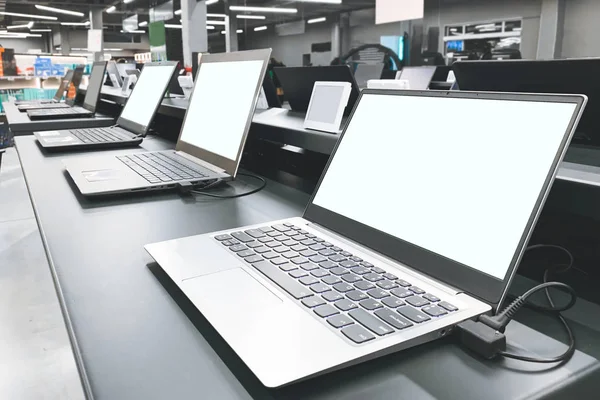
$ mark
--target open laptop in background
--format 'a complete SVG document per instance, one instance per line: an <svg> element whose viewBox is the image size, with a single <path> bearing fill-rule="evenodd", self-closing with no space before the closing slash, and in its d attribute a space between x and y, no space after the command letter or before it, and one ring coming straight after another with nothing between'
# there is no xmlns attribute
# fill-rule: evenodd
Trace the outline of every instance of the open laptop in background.
<svg viewBox="0 0 600 400"><path fill-rule="evenodd" d="M449 335L457 324L499 308L525 250L585 103L585 96L532 95L433 91L366 90L362 94L333 152L302 218L293 218L146 245L146 250L261 382L268 387L278 387L389 354ZM507 130L503 124L487 126L483 136L481 130L489 114L512 115L520 122ZM469 119L449 134L447 121L469 109ZM395 129L400 118L403 129Z"/></svg>
<svg viewBox="0 0 600 400"><path fill-rule="evenodd" d="M409 88L412 90L424 90L428 89L431 82L436 71L437 67L435 66L421 66L413 67L405 66L402 70L397 73L396 79L405 80L409 82Z"/></svg>
<svg viewBox="0 0 600 400"><path fill-rule="evenodd" d="M453 69L457 84L460 90L473 90L503 92L545 93L580 93L588 96L588 104L577 129L573 143L579 145L600 147L600 81L597 74L600 69L600 58L583 58L585 59L529 60L460 61L453 64ZM509 115L494 114L486 126L500 122L512 127L514 119Z"/></svg>
<svg viewBox="0 0 600 400"><path fill-rule="evenodd" d="M94 62L90 76L86 93L82 106L76 105L77 90L78 86L74 89L72 88L68 91L67 98L65 102L66 107L47 109L36 109L27 111L28 117L32 120L43 120L93 117L101 94L102 81L106 68L106 61Z"/></svg>
<svg viewBox="0 0 600 400"><path fill-rule="evenodd" d="M118 156L86 157L64 160L65 167L82 194L89 196L171 189L182 185L205 186L220 180L230 180L236 177L258 96L272 49L202 55L194 86L175 150L152 152L140 152ZM148 68L147 64L143 70L141 79ZM134 91L138 89L139 82Z"/></svg>
<svg viewBox="0 0 600 400"><path fill-rule="evenodd" d="M123 80L115 62L111 60L108 63L106 71L106 78L108 79L105 81L111 84L109 85L117 88L122 88Z"/></svg>
<svg viewBox="0 0 600 400"><path fill-rule="evenodd" d="M42 147L48 150L75 150L122 147L137 145L141 143L157 110L161 103L171 77L174 73L176 63L168 62L152 62L145 65L138 81L128 99L119 117L115 126L104 128L91 128L51 131L33 132ZM94 85L101 87L103 71L97 70L100 80L94 80ZM85 99L91 90L96 90L90 81Z"/></svg>
<svg viewBox="0 0 600 400"><path fill-rule="evenodd" d="M281 103L277 94L277 89L273 80L269 75L268 71L265 75L263 82L262 89L269 108L281 108Z"/></svg>
<svg viewBox="0 0 600 400"><path fill-rule="evenodd" d="M277 67L273 68L273 72L277 77L284 91L284 99L288 101L292 110L297 112L306 113L309 105L313 90L314 83L318 81L349 82L353 85L347 107L345 108L344 115L349 115L359 95L359 89L349 65L339 65L336 66L296 67Z"/></svg>
<svg viewBox="0 0 600 400"><path fill-rule="evenodd" d="M67 108L71 107L73 103L69 103L69 92L73 93L72 86L74 82L78 82L76 88L79 84L81 82L84 69L84 65L79 65L73 70L68 70L61 82L53 99L49 100L34 102L23 102L15 103L18 107L19 111L25 111L37 109ZM64 95L65 101L61 101Z"/></svg>
<svg viewBox="0 0 600 400"><path fill-rule="evenodd" d="M383 63L370 64L366 63L358 63L354 72L354 77L357 84L360 89L366 88L369 80L377 79L377 80L381 78L382 72L384 67Z"/></svg>

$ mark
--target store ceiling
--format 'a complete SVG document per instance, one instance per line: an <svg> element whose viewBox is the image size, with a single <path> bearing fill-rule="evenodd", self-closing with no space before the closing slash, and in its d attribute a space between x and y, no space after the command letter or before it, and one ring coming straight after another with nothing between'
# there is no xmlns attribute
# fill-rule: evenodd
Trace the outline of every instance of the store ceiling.
<svg viewBox="0 0 600 400"><path fill-rule="evenodd" d="M108 0L0 0L0 11L19 13L55 16L58 17L58 21L35 21L36 28L56 26L59 22L84 22L88 20L88 13L91 8L105 9L112 5L116 6L117 10L111 14L104 12L103 17L105 27L115 29L121 29L123 19L134 14L139 14L139 21L148 20L148 9L165 1L151 0L134 0L126 5L122 1ZM343 12L354 10L375 7L375 0L343 0L341 5L314 3L307 3L290 0L229 0L229 5L292 7L298 9L298 13L294 14L252 13L266 16L266 20L238 20L239 24L247 27L329 16ZM86 15L82 17L53 13L36 9L35 4L82 12ZM0 15L0 26L25 24L31 20L21 17ZM208 13L217 13L221 14L225 12L225 0L220 0L215 4L208 5ZM174 9L180 9L180 0L174 0ZM179 17L174 18L173 23L179 23Z"/></svg>

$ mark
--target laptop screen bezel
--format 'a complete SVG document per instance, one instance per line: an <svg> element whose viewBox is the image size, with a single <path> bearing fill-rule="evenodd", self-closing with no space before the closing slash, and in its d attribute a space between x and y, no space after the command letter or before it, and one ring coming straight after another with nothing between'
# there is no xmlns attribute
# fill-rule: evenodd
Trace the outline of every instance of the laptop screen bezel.
<svg viewBox="0 0 600 400"><path fill-rule="evenodd" d="M83 108L93 113L95 112L97 105L101 95L102 85L106 71L107 61L100 61L98 62L94 62L90 73L90 77L88 82L88 86L86 92L82 105ZM100 84L98 87L97 92L94 97L95 100L93 105L86 104L85 99L90 94L89 89L91 85L91 81L93 72L94 72L94 68L98 68L99 67L103 69L102 74L99 79L100 79Z"/></svg>
<svg viewBox="0 0 600 400"><path fill-rule="evenodd" d="M366 89L363 90L348 122L336 145L304 213L304 218L397 261L484 301L496 308L503 298L519 263L557 172L582 111L586 98L580 95L545 95L435 91L397 91ZM565 136L554 158L550 172L547 176L513 258L503 279L498 279L465 265L402 240L319 206L312 203L324 178L355 111L359 106L362 95L420 96L450 98L503 100L549 102L566 102L576 104L577 108L568 126L569 135ZM376 188L369 188L362 185L360 190L374 190L373 196L379 195ZM391 185L393 178L393 172L389 171Z"/></svg>
<svg viewBox="0 0 600 400"><path fill-rule="evenodd" d="M169 83L172 76L171 76L163 88L161 97L155 106L152 116L147 127L136 122L129 120L121 116L127 105L125 105L121 114L117 120L117 125L134 133L138 135L145 135L149 128L149 126L152 122L157 111L161 105L165 95ZM145 63L144 67L141 73L143 74L144 70L148 67L161 66L169 66L173 67L173 75L175 72L177 62L173 61L163 61L161 62L151 62ZM131 96L138 86L140 81L138 81L134 87L129 97L131 98Z"/></svg>
<svg viewBox="0 0 600 400"><path fill-rule="evenodd" d="M198 67L197 74L199 74L203 64L224 62L247 61L262 61L263 63L260 76L256 83L252 105L246 121L245 130L235 160L231 160L220 155L198 147L181 140L181 136L185 126L187 114L190 108L189 106L186 111L176 147L176 151L181 151L200 159L226 171L232 177L236 176L242 154L251 124L259 94L268 65L271 49L261 49L228 53L206 54L201 57ZM207 93L195 93L198 86L196 76L194 80L194 88L190 97L189 104L192 104L195 95L211 95Z"/></svg>

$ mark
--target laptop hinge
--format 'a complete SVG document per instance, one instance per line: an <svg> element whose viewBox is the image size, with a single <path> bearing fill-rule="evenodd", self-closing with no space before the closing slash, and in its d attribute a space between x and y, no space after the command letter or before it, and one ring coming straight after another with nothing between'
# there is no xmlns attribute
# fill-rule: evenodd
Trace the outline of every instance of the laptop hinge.
<svg viewBox="0 0 600 400"><path fill-rule="evenodd" d="M223 174L227 172L223 169L219 168L205 161L195 157L187 153L180 151L176 151L175 153L180 156L185 158L210 170L218 174Z"/></svg>
<svg viewBox="0 0 600 400"><path fill-rule="evenodd" d="M369 253L373 257L381 259L382 262L391 264L402 270L407 274L415 276L416 278L426 282L431 285L443 291L452 295L464 292L446 283L439 281L432 277L410 267L398 261L381 254L357 242L355 242L345 237L339 235L332 231L331 231L324 227L313 222L307 221L309 226L329 236L332 236L341 241L345 242L351 246L360 247L362 251Z"/></svg>

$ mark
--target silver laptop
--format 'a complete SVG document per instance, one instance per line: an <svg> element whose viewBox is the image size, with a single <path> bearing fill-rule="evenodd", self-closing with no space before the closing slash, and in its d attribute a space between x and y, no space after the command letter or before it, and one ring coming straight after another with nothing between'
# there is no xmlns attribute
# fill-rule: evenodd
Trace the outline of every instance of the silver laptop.
<svg viewBox="0 0 600 400"><path fill-rule="evenodd" d="M412 90L424 90L428 89L433 77L437 67L435 66L419 66L417 67L405 67L397 73L396 79L407 80L409 83L409 88Z"/></svg>
<svg viewBox="0 0 600 400"><path fill-rule="evenodd" d="M384 63L376 63L372 64L364 63L359 63L356 67L354 74L355 80L359 88L363 89L367 87L368 81L374 79L381 79L382 72L384 67Z"/></svg>
<svg viewBox="0 0 600 400"><path fill-rule="evenodd" d="M110 127L44 131L33 132L41 147L51 151L76 150L122 147L137 145L141 143L147 132L156 112L160 105L176 67L176 62L165 61L147 63L137 85L129 97L115 125ZM88 95L93 92L98 94L90 100L95 108L101 90L104 68L98 69L94 67L84 102L88 103Z"/></svg>
<svg viewBox="0 0 600 400"><path fill-rule="evenodd" d="M83 157L64 161L66 169L83 195L90 196L156 190L174 189L181 185L191 185L199 187L221 180L225 181L235 178L259 93L270 55L271 49L204 55L199 65L196 80L175 150L126 154L118 156L110 155L99 157ZM139 82L133 91L138 90Z"/></svg>
<svg viewBox="0 0 600 400"><path fill-rule="evenodd" d="M146 250L266 387L278 387L449 335L457 323L497 309L502 301L524 251L586 101L585 96L524 95L481 93L371 90L364 90L302 218L292 218L147 245ZM469 121L450 133L447 128L447 121L469 109ZM509 116L517 122L511 128L487 123L490 115Z"/></svg>

